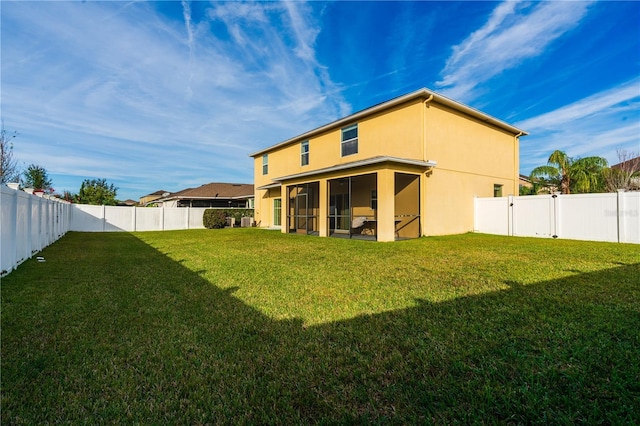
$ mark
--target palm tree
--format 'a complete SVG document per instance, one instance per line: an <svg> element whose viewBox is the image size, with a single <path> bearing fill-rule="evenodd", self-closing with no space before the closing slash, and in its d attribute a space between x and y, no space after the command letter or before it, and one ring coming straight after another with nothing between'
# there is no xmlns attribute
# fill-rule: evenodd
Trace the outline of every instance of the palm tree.
<svg viewBox="0 0 640 426"><path fill-rule="evenodd" d="M549 189L553 188L558 189L564 194L570 194L573 189L576 192L594 192L600 190L603 184L602 173L603 169L607 167L607 160L601 157L594 156L577 159L575 160L567 155L564 151L556 150L550 155L547 165L540 166L532 170L530 177L533 182L537 182Z"/></svg>
<svg viewBox="0 0 640 426"><path fill-rule="evenodd" d="M592 156L579 159L574 162L571 169L571 173L572 179L575 184L574 188L576 192L583 193L601 192L604 191L604 176L603 172L608 166L607 160L601 157L596 156Z"/></svg>

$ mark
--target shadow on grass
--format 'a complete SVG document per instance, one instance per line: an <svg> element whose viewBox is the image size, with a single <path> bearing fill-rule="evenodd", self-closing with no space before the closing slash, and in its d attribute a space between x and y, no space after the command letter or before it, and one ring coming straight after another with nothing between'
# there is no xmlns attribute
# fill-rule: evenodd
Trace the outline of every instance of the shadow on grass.
<svg viewBox="0 0 640 426"><path fill-rule="evenodd" d="M603 271L525 286L510 281L508 290L436 304L420 301L417 307L305 328L300 320L274 321L232 296L235 289L222 290L129 234L122 233L106 242L97 237L71 233L44 252L47 263L28 262L2 281L2 424L38 424L47 422L175 424L239 423L270 424L353 423L630 423L640 418L640 314L638 310L640 264L626 265Z"/></svg>

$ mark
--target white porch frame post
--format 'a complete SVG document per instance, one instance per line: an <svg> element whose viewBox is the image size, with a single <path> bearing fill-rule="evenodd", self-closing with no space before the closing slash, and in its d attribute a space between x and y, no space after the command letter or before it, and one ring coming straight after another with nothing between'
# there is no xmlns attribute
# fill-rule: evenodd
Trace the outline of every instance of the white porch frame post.
<svg viewBox="0 0 640 426"><path fill-rule="evenodd" d="M329 225L328 216L329 210L328 199L329 201L328 187L329 183L327 179L319 179L319 198L318 223L318 229L320 237L325 237L329 236Z"/></svg>
<svg viewBox="0 0 640 426"><path fill-rule="evenodd" d="M382 169L377 172L378 219L377 220L378 230L377 240L382 242L395 241L395 175L393 170L387 169Z"/></svg>

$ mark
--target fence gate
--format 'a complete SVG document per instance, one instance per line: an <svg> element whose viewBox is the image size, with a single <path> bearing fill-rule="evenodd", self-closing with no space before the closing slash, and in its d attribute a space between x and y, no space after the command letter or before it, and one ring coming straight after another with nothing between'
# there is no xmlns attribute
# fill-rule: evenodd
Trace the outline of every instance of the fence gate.
<svg viewBox="0 0 640 426"><path fill-rule="evenodd" d="M640 243L640 192L628 192L620 191L616 193L594 194L546 195L492 198L475 198L474 231L491 234L551 238L560 238L582 240L632 243Z"/></svg>

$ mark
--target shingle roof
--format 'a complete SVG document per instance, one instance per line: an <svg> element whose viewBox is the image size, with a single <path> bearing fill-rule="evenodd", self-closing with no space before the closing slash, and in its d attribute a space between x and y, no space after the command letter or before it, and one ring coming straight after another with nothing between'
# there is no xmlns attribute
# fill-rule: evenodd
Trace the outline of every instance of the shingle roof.
<svg viewBox="0 0 640 426"><path fill-rule="evenodd" d="M173 193L166 197L167 199L178 198L188 199L195 198L239 198L252 197L254 194L254 184L220 183L210 183L194 188L189 188Z"/></svg>
<svg viewBox="0 0 640 426"><path fill-rule="evenodd" d="M625 161L611 166L611 168L615 168L615 169L619 168L628 167L634 172L640 171L640 157L635 157Z"/></svg>

